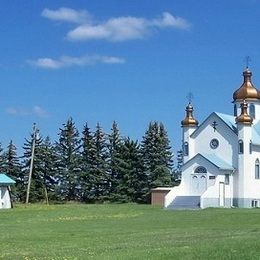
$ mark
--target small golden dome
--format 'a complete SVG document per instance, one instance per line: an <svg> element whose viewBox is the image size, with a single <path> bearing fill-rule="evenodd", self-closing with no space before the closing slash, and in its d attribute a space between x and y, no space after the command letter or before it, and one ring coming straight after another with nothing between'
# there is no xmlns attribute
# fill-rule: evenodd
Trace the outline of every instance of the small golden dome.
<svg viewBox="0 0 260 260"><path fill-rule="evenodd" d="M252 73L248 68L243 72L244 80L244 81L242 85L239 89L234 92L233 97L234 101L251 100L259 100L260 98L260 93L258 89L256 89L251 80Z"/></svg>
<svg viewBox="0 0 260 260"><path fill-rule="evenodd" d="M193 118L193 107L191 103L190 102L186 108L186 118L183 120L181 122L182 127L191 126L198 126L198 122L197 120Z"/></svg>
<svg viewBox="0 0 260 260"><path fill-rule="evenodd" d="M244 102L240 104L241 109L241 113L240 115L236 117L236 123L239 123L251 125L253 121L253 118L249 115L248 115L247 111L248 105L245 101L244 99Z"/></svg>

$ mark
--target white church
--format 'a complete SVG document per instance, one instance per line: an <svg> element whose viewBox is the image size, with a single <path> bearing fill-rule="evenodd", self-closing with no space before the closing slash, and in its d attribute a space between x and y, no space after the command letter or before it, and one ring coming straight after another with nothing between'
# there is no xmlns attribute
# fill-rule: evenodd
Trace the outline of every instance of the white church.
<svg viewBox="0 0 260 260"><path fill-rule="evenodd" d="M234 114L230 115L221 113L212 112L200 125L193 115L193 107L190 102L186 108L186 118L181 122L183 137L182 141L183 147L183 156L182 177L180 185L172 188L170 190L165 197L164 202L165 208L196 208L219 207L236 207L247 208L260 207L260 92L253 84L251 80L252 72L247 68L243 73L244 80L242 86L234 92L233 96Z"/></svg>

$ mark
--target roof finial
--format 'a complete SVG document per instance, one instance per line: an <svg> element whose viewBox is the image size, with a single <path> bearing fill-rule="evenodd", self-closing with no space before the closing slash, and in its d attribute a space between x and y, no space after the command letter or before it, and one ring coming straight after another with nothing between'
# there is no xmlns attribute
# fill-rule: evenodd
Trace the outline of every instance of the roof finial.
<svg viewBox="0 0 260 260"><path fill-rule="evenodd" d="M250 56L246 56L244 60L246 65L246 69L250 68L249 67L249 63L250 65L251 60Z"/></svg>
<svg viewBox="0 0 260 260"><path fill-rule="evenodd" d="M191 104L194 97L192 92L191 91L189 92L188 93L186 97L188 100L189 104Z"/></svg>

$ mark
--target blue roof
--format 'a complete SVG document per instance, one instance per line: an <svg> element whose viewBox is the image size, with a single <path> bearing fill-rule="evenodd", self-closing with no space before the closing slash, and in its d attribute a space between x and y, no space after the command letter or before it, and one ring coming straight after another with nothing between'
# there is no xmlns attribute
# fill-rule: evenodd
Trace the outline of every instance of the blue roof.
<svg viewBox="0 0 260 260"><path fill-rule="evenodd" d="M6 174L0 173L0 185L3 184L8 184L6 185L12 184L16 183L15 182L13 179L9 178Z"/></svg>
<svg viewBox="0 0 260 260"><path fill-rule="evenodd" d="M198 157L202 157L205 160L212 164L219 169L224 170L232 171L236 169L232 166L232 165L220 158L214 154L203 154L199 153L197 154L186 162L186 163L183 164L183 167L189 163L190 161L194 160Z"/></svg>
<svg viewBox="0 0 260 260"><path fill-rule="evenodd" d="M220 169L225 170L234 170L234 166L233 168L232 165L228 163L214 154L206 154L202 153L201 155L206 159L212 163L217 167Z"/></svg>
<svg viewBox="0 0 260 260"><path fill-rule="evenodd" d="M257 122L257 123L253 125L252 130L252 143L255 145L260 145L260 121Z"/></svg>
<svg viewBox="0 0 260 260"><path fill-rule="evenodd" d="M236 134L237 132L237 128L236 124L235 117L230 115L216 112L214 113L223 120Z"/></svg>

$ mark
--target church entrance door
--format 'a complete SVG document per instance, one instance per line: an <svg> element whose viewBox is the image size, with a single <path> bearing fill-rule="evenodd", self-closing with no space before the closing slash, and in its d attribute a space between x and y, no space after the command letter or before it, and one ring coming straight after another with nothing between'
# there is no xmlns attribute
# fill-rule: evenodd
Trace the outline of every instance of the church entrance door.
<svg viewBox="0 0 260 260"><path fill-rule="evenodd" d="M206 190L207 186L206 179L206 175L202 174L193 174L191 177L191 195L202 195Z"/></svg>

